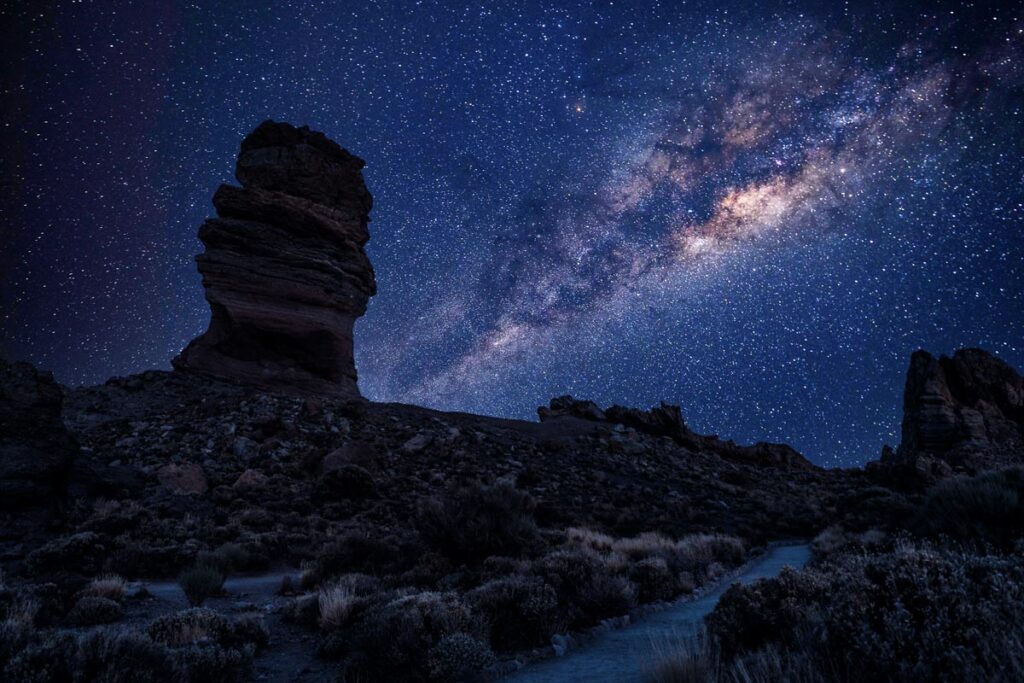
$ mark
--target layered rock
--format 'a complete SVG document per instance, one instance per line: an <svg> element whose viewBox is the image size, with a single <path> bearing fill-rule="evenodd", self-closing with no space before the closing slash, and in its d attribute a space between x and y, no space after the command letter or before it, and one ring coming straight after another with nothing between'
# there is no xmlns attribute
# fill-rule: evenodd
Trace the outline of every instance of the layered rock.
<svg viewBox="0 0 1024 683"><path fill-rule="evenodd" d="M29 507L49 506L63 496L71 466L78 449L76 441L64 427L61 418L63 395L50 373L38 371L28 363L8 363L0 359L0 507L9 509Z"/></svg>
<svg viewBox="0 0 1024 683"><path fill-rule="evenodd" d="M905 385L901 444L897 450L885 449L881 461L882 466L907 469L920 478L931 480L957 472L974 473L984 469L1024 461L1024 378L1005 362L981 349L961 349L951 357L943 356L936 358L921 349L912 355Z"/></svg>
<svg viewBox="0 0 1024 683"><path fill-rule="evenodd" d="M377 288L373 270L363 248L369 237L367 228L372 201L361 174L364 162L318 132L266 120L242 141L235 174L242 187L222 185L212 199L219 217L205 221L198 234L206 250L196 258L211 311L210 328L172 361L175 369L202 373L247 385L294 394L313 394L358 397L353 351L353 326Z"/></svg>

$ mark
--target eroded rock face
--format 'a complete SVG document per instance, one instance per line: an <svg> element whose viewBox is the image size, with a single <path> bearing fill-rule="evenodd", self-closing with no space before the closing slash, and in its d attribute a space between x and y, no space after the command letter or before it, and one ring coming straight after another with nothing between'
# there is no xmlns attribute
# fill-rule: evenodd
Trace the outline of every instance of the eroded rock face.
<svg viewBox="0 0 1024 683"><path fill-rule="evenodd" d="M361 174L364 162L318 132L267 120L242 141L235 174L242 187L222 185L213 198L219 217L205 221L198 234L206 249L196 259L212 314L209 329L172 361L177 370L199 372L239 383L294 394L358 396L353 355L353 325L376 290L374 273L363 247L370 237L367 228L372 201Z"/></svg>
<svg viewBox="0 0 1024 683"><path fill-rule="evenodd" d="M890 449L883 453L882 464L900 466L911 469L921 478L930 479L940 478L957 471L972 473L988 468L1024 461L1024 378L1005 362L981 349L961 349L951 357L943 356L936 358L922 349L912 355L905 388L901 446L894 452Z"/></svg>
<svg viewBox="0 0 1024 683"><path fill-rule="evenodd" d="M0 359L0 508L10 509L51 505L65 490L69 471L78 449L76 441L65 428L61 418L63 397L61 390L50 373L38 371L28 363L8 363Z"/></svg>

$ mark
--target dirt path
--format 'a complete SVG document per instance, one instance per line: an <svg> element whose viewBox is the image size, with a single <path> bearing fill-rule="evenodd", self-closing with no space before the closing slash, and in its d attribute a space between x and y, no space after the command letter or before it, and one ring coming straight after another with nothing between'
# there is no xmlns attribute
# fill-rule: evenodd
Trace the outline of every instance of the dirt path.
<svg viewBox="0 0 1024 683"><path fill-rule="evenodd" d="M656 645L692 636L697 632L705 615L711 612L726 589L734 582L746 583L777 575L785 565L802 568L810 557L808 545L773 546L738 576L698 599L679 603L662 611L651 614L626 627L606 632L560 658L548 659L527 666L503 679L507 683L571 683L581 681L594 682L637 683L642 681L645 664L650 658Z"/></svg>

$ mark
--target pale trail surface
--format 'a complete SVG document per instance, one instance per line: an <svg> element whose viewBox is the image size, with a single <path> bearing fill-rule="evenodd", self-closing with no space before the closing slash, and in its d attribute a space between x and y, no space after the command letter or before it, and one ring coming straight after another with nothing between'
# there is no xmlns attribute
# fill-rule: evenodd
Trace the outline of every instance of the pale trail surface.
<svg viewBox="0 0 1024 683"><path fill-rule="evenodd" d="M605 632L559 658L547 659L527 666L503 679L504 683L572 683L582 681L589 683L626 683L643 681L645 668L650 665L657 646L678 641L695 635L704 617L713 610L722 595L733 582L749 583L758 579L776 576L785 565L799 570L808 562L810 553L808 545L786 545L772 547L734 579L723 583L710 593L696 600L679 603L665 610L651 614L626 627Z"/></svg>

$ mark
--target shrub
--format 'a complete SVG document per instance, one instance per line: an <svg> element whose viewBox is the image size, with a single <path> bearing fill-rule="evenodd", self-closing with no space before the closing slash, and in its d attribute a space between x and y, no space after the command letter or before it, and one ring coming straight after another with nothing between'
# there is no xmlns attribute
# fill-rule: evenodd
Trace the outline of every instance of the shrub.
<svg viewBox="0 0 1024 683"><path fill-rule="evenodd" d="M26 561L29 569L34 575L55 571L64 571L69 567L74 567L84 574L90 574L100 570L107 553L107 545L99 534L92 532L81 532L71 536L59 538L49 542L29 554Z"/></svg>
<svg viewBox="0 0 1024 683"><path fill-rule="evenodd" d="M509 482L503 481L490 485L477 484L451 489L441 498L425 499L419 504L416 521L417 528L427 543L456 562L474 564L492 555L518 556L530 547L538 538L538 530L533 515L535 503L528 493L518 490Z"/></svg>
<svg viewBox="0 0 1024 683"><path fill-rule="evenodd" d="M661 558L646 558L631 566L629 575L630 579L637 588L637 595L640 602L649 602L670 599L680 590L680 583L668 566L665 560Z"/></svg>
<svg viewBox="0 0 1024 683"><path fill-rule="evenodd" d="M447 635L461 633L480 638L485 634L484 623L453 593L440 593L426 592L398 597L380 606L366 609L352 631L350 643L350 661L355 675L370 680L421 680L429 677L430 669L428 655L431 649Z"/></svg>
<svg viewBox="0 0 1024 683"><path fill-rule="evenodd" d="M113 574L106 574L93 579L87 589L90 595L120 602L124 596L126 585L125 580L120 576Z"/></svg>
<svg viewBox="0 0 1024 683"><path fill-rule="evenodd" d="M567 626L573 628L584 627L605 618L625 614L635 603L635 591L629 581L623 577L615 575L600 555L592 551L567 549L551 553L538 560L533 567L533 573L541 578L555 590L559 601L560 616Z"/></svg>
<svg viewBox="0 0 1024 683"><path fill-rule="evenodd" d="M412 545L408 539L394 535L376 536L351 531L323 547L318 554L312 565L304 569L300 582L303 586L308 587L331 576L356 572L376 574L398 573L414 563L423 548Z"/></svg>
<svg viewBox="0 0 1024 683"><path fill-rule="evenodd" d="M552 587L539 578L516 575L491 581L468 593L467 600L478 613L487 621L492 645L500 651L509 651L544 645L563 627L558 612L558 597Z"/></svg>
<svg viewBox="0 0 1024 683"><path fill-rule="evenodd" d="M195 607L157 618L148 626L148 634L155 641L174 647L187 645L206 640L220 643L228 640L231 628L227 619L211 609Z"/></svg>
<svg viewBox="0 0 1024 683"><path fill-rule="evenodd" d="M73 676L70 654L76 651L76 639L71 634L57 632L50 635L36 642L32 642L11 658L3 672L3 680L9 683L52 683L56 681L71 681Z"/></svg>
<svg viewBox="0 0 1024 683"><path fill-rule="evenodd" d="M875 680L898 681L937 680L1019 680L1024 673L1024 564L1019 556L971 555L961 551L905 544L888 553L842 555L818 570L784 571L779 577L729 589L706 622L726 658L745 660L762 650L776 648L785 666L805 666L824 673L829 680L846 681Z"/></svg>
<svg viewBox="0 0 1024 683"><path fill-rule="evenodd" d="M173 652L178 680L194 683L232 683L245 679L254 654L252 647L225 647L215 644L194 644L178 649Z"/></svg>
<svg viewBox="0 0 1024 683"><path fill-rule="evenodd" d="M173 658L168 648L135 631L118 629L102 629L87 634L79 640L74 664L77 680L101 683L134 683L138 681L155 681L168 680L175 665Z"/></svg>
<svg viewBox="0 0 1024 683"><path fill-rule="evenodd" d="M201 606L205 600L221 593L224 581L224 576L219 570L209 566L197 565L185 571L179 576L178 582L191 606Z"/></svg>
<svg viewBox="0 0 1024 683"><path fill-rule="evenodd" d="M1003 548L1010 548L1014 540L1024 535L1024 467L1013 467L989 472L973 477L959 477L939 483L929 493L915 521L915 529L923 534L935 536L944 535L960 541L993 543Z"/></svg>
<svg viewBox="0 0 1024 683"><path fill-rule="evenodd" d="M112 623L118 621L124 616L120 603L107 598L87 595L78 600L68 615L68 620L72 625L87 626Z"/></svg>
<svg viewBox="0 0 1024 683"><path fill-rule="evenodd" d="M319 620L321 628L339 628L345 625L352 611L356 595L350 587L342 584L337 584L332 586L321 589L318 594Z"/></svg>
<svg viewBox="0 0 1024 683"><path fill-rule="evenodd" d="M428 655L431 679L439 681L451 681L466 682L482 680L484 674L496 661L493 653L488 645L480 640L464 633L456 633L443 636L430 650Z"/></svg>

